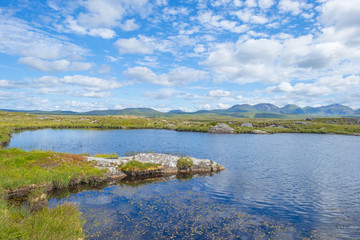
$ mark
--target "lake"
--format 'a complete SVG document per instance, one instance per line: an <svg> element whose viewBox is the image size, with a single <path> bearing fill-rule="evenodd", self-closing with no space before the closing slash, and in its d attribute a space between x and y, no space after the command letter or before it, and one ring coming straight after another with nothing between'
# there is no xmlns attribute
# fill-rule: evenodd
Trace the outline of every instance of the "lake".
<svg viewBox="0 0 360 240"><path fill-rule="evenodd" d="M181 132L162 130L58 130L44 129L13 134L9 147L17 147L27 150L38 149L76 153L115 153L122 155L132 152L150 152L166 153L210 159L226 166L226 170L212 176L203 176L183 178L170 177L153 181L125 182L98 190L87 190L61 198L54 198L50 200L51 207L66 202L77 204L87 220L85 229L90 239L167 239L171 238L178 239L270 239L300 239L304 237L316 238L360 239L360 137L352 136L304 134L285 134L263 135L246 134L236 135Z"/></svg>

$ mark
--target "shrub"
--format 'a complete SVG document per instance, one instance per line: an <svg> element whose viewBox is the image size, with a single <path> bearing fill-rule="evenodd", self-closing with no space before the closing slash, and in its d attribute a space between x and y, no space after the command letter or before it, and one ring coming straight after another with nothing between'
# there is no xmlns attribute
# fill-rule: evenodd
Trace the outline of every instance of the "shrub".
<svg viewBox="0 0 360 240"><path fill-rule="evenodd" d="M158 168L162 164L148 163L144 163L133 159L124 165L120 165L118 168L121 170L126 171L140 171L153 170Z"/></svg>
<svg viewBox="0 0 360 240"><path fill-rule="evenodd" d="M193 160L192 160L188 157L184 157L186 158L179 158L177 161L177 167L180 169L186 169L190 168L194 166L194 164Z"/></svg>

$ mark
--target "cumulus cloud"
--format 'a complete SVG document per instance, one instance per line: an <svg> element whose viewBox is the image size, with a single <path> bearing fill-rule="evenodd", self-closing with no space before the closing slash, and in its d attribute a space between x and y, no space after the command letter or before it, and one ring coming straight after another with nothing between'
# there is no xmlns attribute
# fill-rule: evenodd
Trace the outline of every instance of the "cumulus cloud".
<svg viewBox="0 0 360 240"><path fill-rule="evenodd" d="M68 84L72 84L82 86L88 87L90 89L95 90L99 90L112 89L119 88L124 86L124 83L121 83L114 80L107 80L99 78L87 76L85 75L74 75L72 76L65 76L59 80L60 82Z"/></svg>
<svg viewBox="0 0 360 240"><path fill-rule="evenodd" d="M148 0L139 0L133 1L125 0L121 1L109 0L86 0L84 1L79 1L77 8L81 11L75 16L68 15L62 26L60 24L59 28L66 32L73 32L82 35L88 35L96 37L100 37L106 39L110 39L116 36L116 34L113 28L120 28L125 31L133 31L141 27L135 23L135 19L130 18L126 19L128 17L137 14L144 18L153 10Z"/></svg>
<svg viewBox="0 0 360 240"><path fill-rule="evenodd" d="M268 22L269 21L265 15L253 14L255 13L251 10L247 9L242 9L244 10L240 10L233 13L235 15L242 21L248 23L260 24L264 24Z"/></svg>
<svg viewBox="0 0 360 240"><path fill-rule="evenodd" d="M134 68L129 68L122 74L131 80L138 82L143 82L167 86L182 85L186 85L192 82L195 82L203 79L207 77L207 73L203 71L185 67L180 67L171 69L169 73L163 74L156 74L150 69L146 67L132 67Z"/></svg>
<svg viewBox="0 0 360 240"><path fill-rule="evenodd" d="M200 13L198 17L198 21L203 25L208 28L213 28L219 30L225 30L236 33L240 33L245 32L249 28L245 25L238 25L238 22L225 19L220 15L216 15L212 13L214 12L209 11L205 11Z"/></svg>
<svg viewBox="0 0 360 240"><path fill-rule="evenodd" d="M306 3L306 1L292 0L280 0L278 7L281 12L288 12L294 15L298 15L302 13L304 9L308 9L313 7L313 5L309 4Z"/></svg>
<svg viewBox="0 0 360 240"><path fill-rule="evenodd" d="M275 4L274 0L258 0L259 7L262 9L267 9L271 7Z"/></svg>
<svg viewBox="0 0 360 240"><path fill-rule="evenodd" d="M231 93L228 91L223 90L219 89L220 90L214 90L210 91L208 95L211 97L218 97L218 98L222 97L226 97L230 96Z"/></svg>
<svg viewBox="0 0 360 240"><path fill-rule="evenodd" d="M27 65L32 68L41 71L50 72L54 72L75 71L83 71L91 69L95 64L91 63L79 62L71 62L67 60L63 59L59 60L43 60L39 58L33 57L23 57L18 60L19 63Z"/></svg>
<svg viewBox="0 0 360 240"><path fill-rule="evenodd" d="M241 40L234 44L224 44L218 45L217 49L209 55L206 61L202 62L206 65L210 66L213 71L217 76L217 81L232 81L240 83L253 82L259 81L266 82L277 82L279 78L276 68L278 67L274 63L278 58L281 51L281 45L278 41L269 39L260 39L258 40L250 39L245 41Z"/></svg>
<svg viewBox="0 0 360 240"><path fill-rule="evenodd" d="M283 82L278 85L269 87L265 89L265 92L270 93L284 93L293 98L306 97L314 97L334 95L339 95L348 96L352 94L357 94L360 90L360 76L352 75L347 77L339 76L324 77L317 80L311 83L299 83L292 85L287 82Z"/></svg>
<svg viewBox="0 0 360 240"><path fill-rule="evenodd" d="M115 46L117 47L120 54L152 54L156 46L155 40L152 38L147 37L143 36L139 36L138 38L123 39L119 39L115 42Z"/></svg>
<svg viewBox="0 0 360 240"><path fill-rule="evenodd" d="M329 41L340 41L348 45L353 46L360 46L360 29L358 24L360 21L360 6L356 0L329 0L323 4L320 8L321 11L320 22L327 27L323 30L323 34L322 39Z"/></svg>

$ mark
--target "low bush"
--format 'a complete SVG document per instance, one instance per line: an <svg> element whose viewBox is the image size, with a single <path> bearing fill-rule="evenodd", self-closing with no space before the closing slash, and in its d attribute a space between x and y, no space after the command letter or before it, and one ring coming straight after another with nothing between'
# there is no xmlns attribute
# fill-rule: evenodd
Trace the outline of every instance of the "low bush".
<svg viewBox="0 0 360 240"><path fill-rule="evenodd" d="M188 157L184 157L186 158L179 158L177 161L177 167L180 169L186 169L190 168L194 166L194 164L193 160L192 160Z"/></svg>
<svg viewBox="0 0 360 240"><path fill-rule="evenodd" d="M158 168L162 164L148 163L142 163L144 162L137 161L133 159L127 163L118 167L120 169L118 170L129 171L139 171L154 170Z"/></svg>

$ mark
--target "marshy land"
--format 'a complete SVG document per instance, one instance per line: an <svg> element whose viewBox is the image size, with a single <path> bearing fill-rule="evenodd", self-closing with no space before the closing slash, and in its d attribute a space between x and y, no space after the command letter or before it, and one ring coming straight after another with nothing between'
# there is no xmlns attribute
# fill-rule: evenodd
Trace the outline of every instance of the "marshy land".
<svg viewBox="0 0 360 240"><path fill-rule="evenodd" d="M76 179L84 183L95 183L94 178L101 178L107 175L106 170L97 168L90 162L86 161L86 154L78 154L35 150L27 151L16 148L6 148L10 141L12 135L20 131L42 129L162 129L192 132L207 132L214 126L223 122L233 129L235 133L253 133L256 129L270 134L281 133L305 133L351 135L360 135L360 124L358 119L346 118L321 118L297 120L263 119L253 119L197 117L180 119L176 118L152 118L129 116L76 116L36 115L21 113L0 112L0 142L3 147L0 151L0 189L1 193L0 202L0 239L73 239L84 238L87 233L82 228L87 225L84 216L76 205L65 203L47 207L49 203L45 200L45 206L39 210L33 210L31 206L42 200L50 188L65 189ZM221 225L228 228L229 232L218 235L211 231L211 221L203 225L197 223L197 231L186 237L222 236L226 237L232 231L240 236L245 231L258 227L254 236L262 237L265 232L258 229L272 229L272 234L263 236L274 238L279 237L283 231L290 231L294 227L281 224L269 223L265 220L252 224L239 224L240 216L233 224L237 223L244 231L236 231L230 225L230 218L234 218L235 210L230 215L222 219L216 219L220 225L213 226L214 230ZM18 204L8 198L16 198L16 191L27 191L27 204ZM189 220L185 220L184 231L191 232L193 230L189 224L194 224ZM203 215L190 215L195 209L185 208L191 218L205 217ZM126 220L133 230L137 230L134 218ZM102 154L98 152L98 157L113 158L118 156L115 154ZM210 215L211 211L199 204L198 209ZM212 202L215 212L221 215L220 206ZM320 237L324 235L316 233L310 234L306 232L305 236ZM154 213L139 207L142 211L141 216ZM159 198L152 206L156 208L161 208ZM132 161L133 166L125 166L145 169ZM143 217L141 222L155 226L155 222L145 222ZM249 220L254 221L254 215L246 215ZM96 238L96 234L92 232L89 237ZM150 187L146 187L147 194L150 194ZM123 228L123 236L129 236ZM96 221L91 216L89 221ZM161 237L157 234L148 236ZM129 199L135 201L133 195ZM222 135L226 137L235 135ZM156 197L152 195L147 199ZM202 199L204 196L196 196ZM184 201L190 201L184 197ZM180 234L174 236L186 236Z"/></svg>

